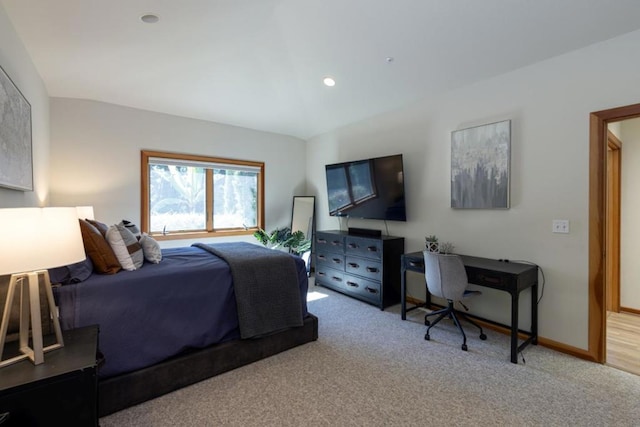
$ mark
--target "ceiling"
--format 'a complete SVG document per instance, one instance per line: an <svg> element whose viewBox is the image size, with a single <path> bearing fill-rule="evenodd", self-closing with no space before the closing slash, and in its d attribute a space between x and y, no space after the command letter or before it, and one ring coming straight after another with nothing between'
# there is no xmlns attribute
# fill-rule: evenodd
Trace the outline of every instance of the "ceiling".
<svg viewBox="0 0 640 427"><path fill-rule="evenodd" d="M0 0L52 97L88 99L284 134L306 139L347 124L424 99L640 28L640 1L634 0L156 0ZM139 20L146 13L158 14L160 21L152 25ZM332 75L338 84L330 88L322 85L322 77Z"/></svg>

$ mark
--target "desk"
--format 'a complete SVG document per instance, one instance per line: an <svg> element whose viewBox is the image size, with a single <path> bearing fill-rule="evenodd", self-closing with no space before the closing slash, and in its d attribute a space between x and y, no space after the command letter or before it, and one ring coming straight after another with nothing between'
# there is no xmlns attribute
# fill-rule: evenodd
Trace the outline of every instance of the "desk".
<svg viewBox="0 0 640 427"><path fill-rule="evenodd" d="M538 269L536 265L513 262L507 262L484 258L460 255L465 266L469 283L476 285L508 292L511 296L511 325L502 325L511 328L511 363L517 363L517 353L522 350L529 344L537 344L537 306L538 284ZM406 313L420 306L415 306L407 309L406 298L406 271L412 271L424 274L424 260L423 251L403 254L401 258L401 312L402 320L406 320ZM531 287L531 332L519 331L529 337L518 347L518 327L519 295L521 291ZM427 290L427 299L425 306L429 307L431 302L431 295Z"/></svg>

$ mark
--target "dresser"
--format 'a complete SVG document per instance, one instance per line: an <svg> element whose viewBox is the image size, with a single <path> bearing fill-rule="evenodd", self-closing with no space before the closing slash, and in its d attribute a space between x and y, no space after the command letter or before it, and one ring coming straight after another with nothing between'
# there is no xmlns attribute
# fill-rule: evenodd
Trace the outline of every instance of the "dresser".
<svg viewBox="0 0 640 427"><path fill-rule="evenodd" d="M315 267L315 284L323 286L376 306L382 309L400 302L401 284L401 256L404 252L404 238L391 236L374 237L350 234L346 231L332 230L316 232L315 243L316 262Z"/></svg>

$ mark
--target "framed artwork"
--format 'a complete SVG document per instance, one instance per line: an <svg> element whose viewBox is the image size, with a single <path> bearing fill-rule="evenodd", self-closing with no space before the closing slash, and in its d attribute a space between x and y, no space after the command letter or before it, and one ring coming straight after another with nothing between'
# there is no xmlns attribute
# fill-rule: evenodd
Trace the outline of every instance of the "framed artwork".
<svg viewBox="0 0 640 427"><path fill-rule="evenodd" d="M29 103L2 68L0 66L0 187L4 187L24 191L33 191L32 139L31 108Z"/></svg>
<svg viewBox="0 0 640 427"><path fill-rule="evenodd" d="M453 131L451 139L451 208L490 209L509 209L510 177L510 156L511 120L504 121Z"/></svg>

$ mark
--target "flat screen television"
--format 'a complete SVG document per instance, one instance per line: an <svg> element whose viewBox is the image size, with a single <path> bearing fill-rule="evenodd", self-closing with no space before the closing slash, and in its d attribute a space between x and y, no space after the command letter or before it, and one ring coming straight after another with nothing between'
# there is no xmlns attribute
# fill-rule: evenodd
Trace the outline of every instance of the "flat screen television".
<svg viewBox="0 0 640 427"><path fill-rule="evenodd" d="M402 221L406 221L406 213L404 183L403 160L402 154L325 165L330 216L341 216L357 218Z"/></svg>

